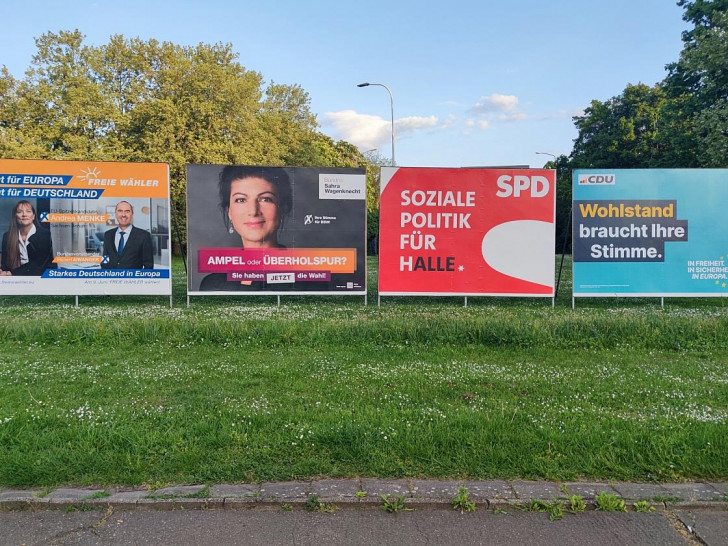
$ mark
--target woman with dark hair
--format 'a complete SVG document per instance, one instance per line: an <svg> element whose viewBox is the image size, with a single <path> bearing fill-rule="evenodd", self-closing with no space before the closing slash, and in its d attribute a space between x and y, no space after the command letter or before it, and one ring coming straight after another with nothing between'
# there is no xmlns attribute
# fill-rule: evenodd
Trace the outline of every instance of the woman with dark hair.
<svg viewBox="0 0 728 546"><path fill-rule="evenodd" d="M50 232L38 224L36 220L36 211L29 201L21 200L13 207L8 231L4 233L2 240L2 258L0 264L0 275L27 276L40 276L46 269L53 268L53 252Z"/></svg>
<svg viewBox="0 0 728 546"><path fill-rule="evenodd" d="M288 175L283 168L271 167L227 166L221 171L218 184L219 204L227 230L231 234L237 233L240 237L242 249L261 248L283 248L278 239L278 234L292 208L292 191ZM210 291L267 290L267 283L263 281L228 281L226 273L213 273L203 278L199 290ZM293 289L292 285L275 285L274 290Z"/></svg>
<svg viewBox="0 0 728 546"><path fill-rule="evenodd" d="M220 207L227 227L230 234L236 233L241 236L242 248L270 248L281 247L278 241L278 231L282 226L292 207L292 194L288 176L284 169L278 168L235 166L227 166L221 171L219 185Z"/></svg>

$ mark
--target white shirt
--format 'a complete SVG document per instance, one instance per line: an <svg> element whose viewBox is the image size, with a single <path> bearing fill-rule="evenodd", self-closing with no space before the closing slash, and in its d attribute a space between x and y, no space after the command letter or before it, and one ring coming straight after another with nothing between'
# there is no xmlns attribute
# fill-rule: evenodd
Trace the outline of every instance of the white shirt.
<svg viewBox="0 0 728 546"><path fill-rule="evenodd" d="M115 235L115 247L118 251L118 248L121 236L122 231L121 228L118 228ZM125 234L124 242L125 246L128 242L129 238L129 236L133 228L131 225L125 229L123 232Z"/></svg>
<svg viewBox="0 0 728 546"><path fill-rule="evenodd" d="M29 238L37 232L35 224L33 224L30 229L25 240L23 240L22 236L19 236L18 241L20 257L20 264L23 265L27 264L29 261L28 251L27 244Z"/></svg>

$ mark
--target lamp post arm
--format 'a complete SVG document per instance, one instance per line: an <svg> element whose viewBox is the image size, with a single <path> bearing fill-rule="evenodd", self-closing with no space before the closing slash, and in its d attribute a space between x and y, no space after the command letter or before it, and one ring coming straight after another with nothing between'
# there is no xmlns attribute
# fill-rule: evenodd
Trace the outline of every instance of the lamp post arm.
<svg viewBox="0 0 728 546"><path fill-rule="evenodd" d="M395 166L396 163L395 158L395 142L394 119L394 113L393 96L391 91L387 85L381 84L371 84L374 85L379 85L386 89L390 96L391 120L391 138L392 160L392 166Z"/></svg>
<svg viewBox="0 0 728 546"><path fill-rule="evenodd" d="M391 146L392 154L391 163L393 167L396 164L395 157L395 142L394 119L394 104L393 95L390 89L387 85L379 83L372 83L366 82L357 85L357 87L378 86L382 87L386 89L390 97L391 123Z"/></svg>

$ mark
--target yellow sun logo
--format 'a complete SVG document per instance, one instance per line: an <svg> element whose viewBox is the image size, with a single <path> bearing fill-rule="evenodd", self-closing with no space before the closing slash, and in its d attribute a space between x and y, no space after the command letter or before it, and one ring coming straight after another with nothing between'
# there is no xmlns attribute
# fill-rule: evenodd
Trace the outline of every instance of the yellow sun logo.
<svg viewBox="0 0 728 546"><path fill-rule="evenodd" d="M94 180L99 178L100 172L97 167L90 167L85 169L83 167L81 170L82 174L79 178L83 179L87 181Z"/></svg>

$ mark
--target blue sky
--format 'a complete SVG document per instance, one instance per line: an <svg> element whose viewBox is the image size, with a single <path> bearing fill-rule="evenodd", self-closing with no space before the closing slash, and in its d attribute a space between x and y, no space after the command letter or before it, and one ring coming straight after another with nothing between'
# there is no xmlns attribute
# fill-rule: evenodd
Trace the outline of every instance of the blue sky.
<svg viewBox="0 0 728 546"><path fill-rule="evenodd" d="M243 67L260 72L266 81L301 85L309 94L322 131L337 139L347 139L366 151L374 148L387 158L391 155L389 94L381 87L356 88L360 82L383 82L393 91L397 164L407 166L543 165L549 158L534 151L569 154L576 132L571 117L583 111L592 99L605 100L621 92L627 83L655 84L665 76L664 65L678 59L683 29L682 11L673 0L499 0L437 2L431 6L421 0L349 2L342 0L199 1L109 0L26 1L1 0L0 15L4 23L0 39L0 61L16 78L23 75L35 50L34 38L51 31L80 29L89 45L104 44L113 34L185 44L231 42Z"/></svg>

